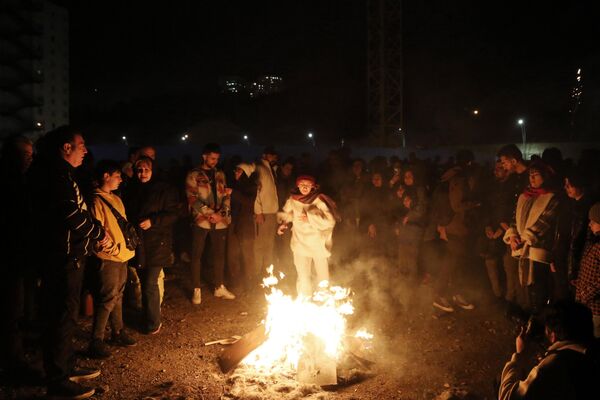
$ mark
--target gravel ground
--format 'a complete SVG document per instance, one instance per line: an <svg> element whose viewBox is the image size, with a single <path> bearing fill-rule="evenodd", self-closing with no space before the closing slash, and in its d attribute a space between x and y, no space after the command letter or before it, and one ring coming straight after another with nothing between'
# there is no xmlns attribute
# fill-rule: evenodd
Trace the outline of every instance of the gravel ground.
<svg viewBox="0 0 600 400"><path fill-rule="evenodd" d="M515 327L502 316L502 311L483 295L471 293L478 306L473 311L458 310L450 315L436 313L431 306L431 290L428 286L395 287L396 299L381 300L380 291L368 287L369 279L362 281L365 293L377 292L378 296L357 296L356 311L349 323L353 327L366 326L375 336L369 357L374 363L370 370L350 371L344 383L326 390L308 385L299 385L290 377L250 377L241 368L227 375L220 373L216 359L225 347L220 345L204 346L204 342L247 333L257 326L265 315L266 303L260 289L252 296L242 296L232 301L215 299L207 288L203 290L203 302L199 307L190 304L187 274L181 269L173 268L167 271L166 294L163 310L163 328L156 336L143 335L132 329L132 334L138 341L138 345L130 348L113 348L113 355L109 360L100 361L87 359L84 352L91 327L91 318L82 318L82 329L76 340L76 346L81 352L81 364L101 368L102 376L90 382L96 389L95 399L383 399L493 399L493 380L513 350ZM44 398L44 387L29 386L21 387L5 381L0 388L0 398Z"/></svg>

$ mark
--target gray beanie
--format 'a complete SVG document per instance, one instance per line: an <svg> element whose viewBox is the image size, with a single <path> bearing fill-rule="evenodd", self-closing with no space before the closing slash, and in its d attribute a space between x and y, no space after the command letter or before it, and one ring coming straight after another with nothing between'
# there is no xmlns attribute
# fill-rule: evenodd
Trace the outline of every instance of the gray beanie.
<svg viewBox="0 0 600 400"><path fill-rule="evenodd" d="M600 224L600 202L596 202L590 209L588 215L590 220Z"/></svg>

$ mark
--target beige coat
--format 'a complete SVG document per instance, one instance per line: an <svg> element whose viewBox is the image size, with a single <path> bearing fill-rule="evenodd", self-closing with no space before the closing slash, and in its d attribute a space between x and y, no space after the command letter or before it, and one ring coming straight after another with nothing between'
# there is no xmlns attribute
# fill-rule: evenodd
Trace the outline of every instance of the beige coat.
<svg viewBox="0 0 600 400"><path fill-rule="evenodd" d="M262 159L261 162L256 164L256 171L258 175L258 187L257 194L254 206L254 210L255 214L274 214L279 211L279 207L277 191L275 179L268 161Z"/></svg>

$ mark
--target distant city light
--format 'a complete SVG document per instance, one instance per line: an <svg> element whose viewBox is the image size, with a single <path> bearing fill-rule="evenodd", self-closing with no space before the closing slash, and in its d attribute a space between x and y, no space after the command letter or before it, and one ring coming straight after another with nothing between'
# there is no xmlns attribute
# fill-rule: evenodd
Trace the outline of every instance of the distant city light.
<svg viewBox="0 0 600 400"><path fill-rule="evenodd" d="M38 127L42 127L42 123L41 122L37 122L36 125Z"/></svg>
<svg viewBox="0 0 600 400"><path fill-rule="evenodd" d="M477 109L473 110L473 114L476 115L480 114L479 113L479 111L480 110Z"/></svg>
<svg viewBox="0 0 600 400"><path fill-rule="evenodd" d="M127 140L126 136L122 136L122 140Z"/></svg>

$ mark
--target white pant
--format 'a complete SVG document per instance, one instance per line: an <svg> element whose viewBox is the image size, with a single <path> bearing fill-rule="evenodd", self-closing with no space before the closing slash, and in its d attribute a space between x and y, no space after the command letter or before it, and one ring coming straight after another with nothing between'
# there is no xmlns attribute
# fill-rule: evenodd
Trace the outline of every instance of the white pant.
<svg viewBox="0 0 600 400"><path fill-rule="evenodd" d="M298 295L302 295L306 297L311 297L317 286L313 286L311 276L311 264L314 263L316 273L317 283L319 283L324 280L329 281L328 258L315 258L299 255L294 252L294 262L297 273L297 281L296 286Z"/></svg>

